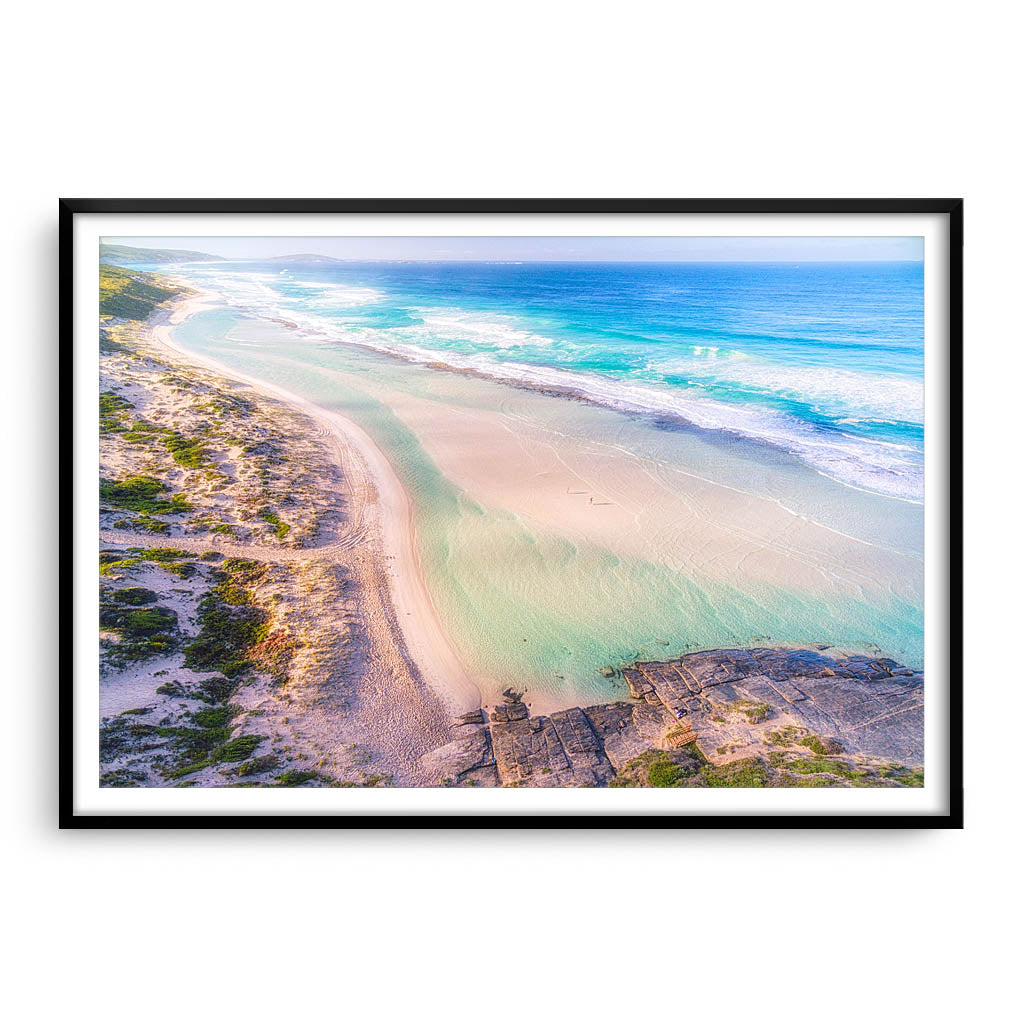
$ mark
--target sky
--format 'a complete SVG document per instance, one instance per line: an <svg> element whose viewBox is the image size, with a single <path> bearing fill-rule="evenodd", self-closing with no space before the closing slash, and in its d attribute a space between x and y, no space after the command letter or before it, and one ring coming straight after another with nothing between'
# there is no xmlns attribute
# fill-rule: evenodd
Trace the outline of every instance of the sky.
<svg viewBox="0 0 1024 1024"><path fill-rule="evenodd" d="M230 237L198 236L132 237L104 237L103 242L141 247L192 250L232 259L255 259L308 252L347 260L516 261L612 261L699 262L922 261L924 240L920 237L837 237L746 237L598 236L586 237L472 236L434 237L428 236L318 237L314 236Z"/></svg>

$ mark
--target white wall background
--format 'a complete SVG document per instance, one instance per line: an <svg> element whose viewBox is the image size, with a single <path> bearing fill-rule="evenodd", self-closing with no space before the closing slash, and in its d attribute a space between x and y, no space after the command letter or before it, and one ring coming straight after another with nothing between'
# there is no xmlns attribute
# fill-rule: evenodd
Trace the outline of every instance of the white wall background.
<svg viewBox="0 0 1024 1024"><path fill-rule="evenodd" d="M888 2L703 4L515 3L129 3L17 5L5 13L3 201L5 527L4 818L4 1002L15 1020L198 1021L472 1019L741 1019L914 1020L999 1019L1009 1010L1019 896L1021 672L1003 665L996 647L1017 635L1020 466L1016 379L1020 378L1020 14L1009 5ZM362 833L57 833L56 828L56 201L58 196L967 196L967 830L961 833Z"/></svg>

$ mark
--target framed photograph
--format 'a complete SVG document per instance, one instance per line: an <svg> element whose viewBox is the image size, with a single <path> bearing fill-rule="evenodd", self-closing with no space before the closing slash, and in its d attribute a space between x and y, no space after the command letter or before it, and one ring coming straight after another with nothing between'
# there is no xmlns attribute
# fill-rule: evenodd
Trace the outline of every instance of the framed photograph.
<svg viewBox="0 0 1024 1024"><path fill-rule="evenodd" d="M962 201L954 200L69 200L60 201L62 524L73 540L61 595L60 823L62 827L483 827L962 827Z"/></svg>

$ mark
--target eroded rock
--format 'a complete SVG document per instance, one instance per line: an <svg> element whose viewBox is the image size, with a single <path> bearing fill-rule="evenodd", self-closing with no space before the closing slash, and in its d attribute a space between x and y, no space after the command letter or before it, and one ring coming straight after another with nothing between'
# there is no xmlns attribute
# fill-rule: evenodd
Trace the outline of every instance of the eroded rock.
<svg viewBox="0 0 1024 1024"><path fill-rule="evenodd" d="M463 785L498 786L500 782L494 756L489 729L481 728L466 734L448 744L425 755L422 759L423 766L435 776L436 783L442 785Z"/></svg>
<svg viewBox="0 0 1024 1024"><path fill-rule="evenodd" d="M920 784L920 773L913 770L923 762L923 675L888 659L863 655L830 656L823 651L758 648L698 652L665 662L638 663L621 669L632 699L531 718L519 692L507 688L504 703L492 710L490 727L474 730L472 737L436 751L454 779L465 780L472 772L493 773L488 783L516 786L604 786L651 751L669 751L677 763L688 749L710 766L701 777L708 784L766 784L777 785L818 784L812 776L826 776L826 785L843 785L865 776L882 784ZM728 772L729 765L756 761L759 769ZM485 721L482 712L471 712L460 720L474 725ZM857 763L834 759L840 750Z"/></svg>

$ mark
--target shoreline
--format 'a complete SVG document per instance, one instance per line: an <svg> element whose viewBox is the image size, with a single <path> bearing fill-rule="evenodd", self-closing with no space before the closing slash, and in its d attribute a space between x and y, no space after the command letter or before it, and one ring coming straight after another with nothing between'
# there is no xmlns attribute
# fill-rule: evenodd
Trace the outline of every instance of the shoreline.
<svg viewBox="0 0 1024 1024"><path fill-rule="evenodd" d="M600 374L535 365L497 363L487 368L462 364L445 353L419 349L419 355L386 345L332 335L320 328L309 328L284 317L251 310L244 315L298 331L308 338L307 332L411 365L501 385L531 393L566 399L594 407L655 422L667 429L695 432L712 441L717 438L762 446L774 453L794 460L835 485L868 495L918 506L923 505L923 496L886 486L888 469L867 463L861 465L873 482L869 483L838 472L816 458L817 438L779 437L776 432L753 429L742 421L747 409L741 405L731 409L736 422L704 422L710 411L695 406L681 410L663 402L651 402L650 385L641 383L628 387L619 395L603 394L601 388L615 385ZM902 445L843 434L850 442L898 449ZM838 436L826 433L822 436L837 444L836 454L849 456ZM194 287L187 278L178 278L179 283ZM691 403L718 400L690 398Z"/></svg>
<svg viewBox="0 0 1024 1024"><path fill-rule="evenodd" d="M790 635L755 627L748 632L740 618L734 630L700 629L672 649L680 653L762 643L765 638L792 647L823 641L843 650L882 651L906 663L917 664L912 645L898 643L867 611L847 620L844 602L887 589L886 580L906 580L895 593L910 602L920 560L866 532L856 536L787 505L784 500L736 486L733 478L711 479L688 464L659 464L657 456L639 454L611 472L610 458L622 448L593 440L574 445L543 417L528 421L523 414L534 407L517 404L513 418L487 403L480 407L424 400L425 395L360 379L357 386L389 407L445 477L474 500L575 545L592 545L656 564L716 586L729 586L742 575L770 587L797 587L828 602L837 621L857 623L851 628L819 629L809 620ZM170 328L199 310L221 305L217 292L204 291L178 303L158 339L189 360L246 383L316 419L339 438L343 449L355 448L393 488L380 496L390 510L382 525L390 529L389 550L418 575L418 595L408 602L395 593L399 621L410 622L409 607L430 610L437 632L413 629L425 643L411 636L410 653L417 664L437 647L438 610L423 586L409 495L381 447L357 424L298 395L178 346L169 338ZM529 665L517 664L518 634L471 671L445 636L448 657L437 666L441 692L450 692L450 665L470 684L456 685L464 709L484 690L488 701L499 700L504 683L528 686L539 714L602 698L582 675L570 687L552 682L549 689ZM633 646L632 636L646 636L624 626L611 651L593 666L627 664L640 649L655 658L658 647ZM452 381L438 393L466 386L507 387L516 383L458 371L436 376ZM522 386L513 389L532 403L575 397ZM565 403L600 416L619 411L585 400ZM393 353L375 353L412 366L422 365ZM400 570L398 586L389 570L391 588L400 592L407 573ZM593 620L596 629L611 625L604 611ZM345 369L325 368L325 373L347 380ZM495 609L481 603L480 611L494 619ZM638 430L645 429L635 416L625 417ZM469 433L479 442L467 448L464 442ZM581 494L595 494L591 507ZM458 637L459 621L448 623ZM748 601L756 612L757 594ZM589 603L593 594L576 595Z"/></svg>
<svg viewBox="0 0 1024 1024"><path fill-rule="evenodd" d="M389 601L413 670L423 676L431 690L455 716L481 705L481 689L469 673L441 625L426 587L416 547L415 532L409 496L386 456L359 425L338 413L328 411L289 391L234 370L217 361L188 351L172 339L173 328L204 309L213 308L205 292L184 298L154 316L146 327L155 342L195 365L245 384L264 396L281 401L318 423L334 439L343 465L347 455L354 455L365 469L379 502L374 516L383 551L376 555L371 549L368 557L377 558L386 581Z"/></svg>

